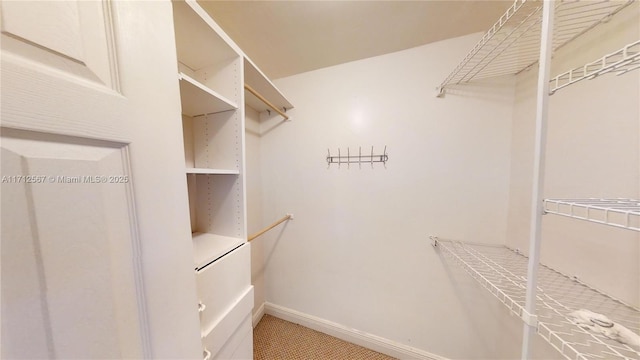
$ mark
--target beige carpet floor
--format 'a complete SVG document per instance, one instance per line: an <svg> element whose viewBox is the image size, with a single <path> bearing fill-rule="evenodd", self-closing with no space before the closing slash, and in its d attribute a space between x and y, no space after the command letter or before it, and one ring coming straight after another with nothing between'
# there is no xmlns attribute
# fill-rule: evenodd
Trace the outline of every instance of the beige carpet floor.
<svg viewBox="0 0 640 360"><path fill-rule="evenodd" d="M254 349L254 360L322 359L349 360L392 360L393 358L305 327L265 314L253 331Z"/></svg>

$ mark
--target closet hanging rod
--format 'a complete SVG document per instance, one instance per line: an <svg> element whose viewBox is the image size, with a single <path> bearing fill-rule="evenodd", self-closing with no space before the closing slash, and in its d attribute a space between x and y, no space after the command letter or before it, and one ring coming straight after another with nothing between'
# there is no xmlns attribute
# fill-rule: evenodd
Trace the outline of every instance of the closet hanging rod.
<svg viewBox="0 0 640 360"><path fill-rule="evenodd" d="M283 222L289 220L293 220L293 214L287 214L287 215L280 219L276 221L267 227L257 233L254 234L249 236L248 241L251 241L256 238L263 234L272 229Z"/></svg>
<svg viewBox="0 0 640 360"><path fill-rule="evenodd" d="M279 109L273 104L249 85L245 84L244 87L247 90L268 106L275 111L280 115L286 120L289 120L289 116L286 115L283 111Z"/></svg>

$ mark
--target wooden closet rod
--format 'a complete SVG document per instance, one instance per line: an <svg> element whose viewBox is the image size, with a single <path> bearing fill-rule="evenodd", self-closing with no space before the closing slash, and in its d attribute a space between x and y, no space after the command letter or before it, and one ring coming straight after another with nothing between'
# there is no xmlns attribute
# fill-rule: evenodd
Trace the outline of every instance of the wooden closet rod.
<svg viewBox="0 0 640 360"><path fill-rule="evenodd" d="M250 92L272 109L282 116L286 121L290 118L284 112L279 109L254 89L249 86L250 85L244 84L244 88Z"/></svg>
<svg viewBox="0 0 640 360"><path fill-rule="evenodd" d="M287 214L286 216L278 220L269 226L265 228L257 233L250 236L249 235L248 241L252 241L254 239L270 230L278 225L283 222L294 218L292 214Z"/></svg>

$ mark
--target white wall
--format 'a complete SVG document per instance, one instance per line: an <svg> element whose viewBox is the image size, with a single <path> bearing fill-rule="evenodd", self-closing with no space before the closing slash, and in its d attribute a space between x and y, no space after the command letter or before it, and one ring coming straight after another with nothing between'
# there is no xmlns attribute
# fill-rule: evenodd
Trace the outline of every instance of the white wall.
<svg viewBox="0 0 640 360"><path fill-rule="evenodd" d="M547 162L544 193L546 198L600 197L640 198L640 131L639 86L640 72L636 71L622 76L608 75L589 81L584 81L558 91L550 100L548 127ZM640 237L639 233L546 214L543 219L542 246L542 262L570 275L575 275L584 281L631 304L640 306ZM532 175L536 70L517 77L511 152L511 181L507 239L508 245L528 251L530 199ZM639 4L635 3L606 24L601 25L595 32L577 40L555 54L552 69L552 76L596 59L640 38Z"/></svg>
<svg viewBox="0 0 640 360"><path fill-rule="evenodd" d="M435 97L435 88L453 66L479 38L478 34L280 79L275 83L297 107L291 111L294 121L283 123L275 117L261 123L260 156L264 225L289 213L295 213L295 220L261 237L264 274L254 274L254 278L264 275L266 298L269 302L436 354L453 358L517 358L520 352L521 320L509 316L499 303L483 290L460 268L445 260L429 244L427 236L431 234L447 238L498 244L505 244L510 169L511 125L513 102L513 79L488 82L461 90L442 99ZM345 148L381 151L386 144L389 157L386 169L381 165L326 167L327 148L333 153Z"/></svg>
<svg viewBox="0 0 640 360"><path fill-rule="evenodd" d="M256 289L256 306L266 301L439 355L454 358L519 358L522 321L506 315L506 311L460 268L440 258L427 242L427 235L507 245L527 251L528 244L536 71L525 72L514 79L500 79L457 88L442 99L434 98L434 88L480 36L472 35L395 53L276 80L276 85L294 102L293 121L284 123L277 116L258 124L257 113L248 110L247 160L250 233L290 212L297 218L253 242L253 278ZM640 197L640 74L636 72L620 77L612 75L574 85L551 96L545 197ZM543 224L542 261L638 307L640 292L640 234L547 214ZM593 33L561 50L554 56L552 75L594 59L639 38L638 3ZM336 155L337 148L369 151L373 144L377 153L387 144L390 159L386 169L381 165L326 168L327 147ZM536 337L536 355L546 359L559 355Z"/></svg>

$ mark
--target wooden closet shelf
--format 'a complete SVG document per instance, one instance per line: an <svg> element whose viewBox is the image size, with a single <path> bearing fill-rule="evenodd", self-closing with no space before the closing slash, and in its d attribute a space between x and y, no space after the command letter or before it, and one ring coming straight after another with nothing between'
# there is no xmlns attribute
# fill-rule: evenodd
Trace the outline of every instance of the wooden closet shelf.
<svg viewBox="0 0 640 360"><path fill-rule="evenodd" d="M237 104L214 91L184 73L179 73L180 90L182 109L182 113L191 117L227 111L234 110L238 108Z"/></svg>
<svg viewBox="0 0 640 360"><path fill-rule="evenodd" d="M195 269L198 270L202 269L208 265L244 243L245 241L240 238L231 237L208 233L194 233L192 235L194 251L194 257Z"/></svg>
<svg viewBox="0 0 640 360"><path fill-rule="evenodd" d="M544 211L548 213L587 221L636 231L640 231L640 200L617 198L619 199L608 199L589 198L585 199L544 199Z"/></svg>
<svg viewBox="0 0 640 360"><path fill-rule="evenodd" d="M239 174L239 170L235 169L220 169L200 168L187 168L186 171L187 174L191 174L214 175L237 175Z"/></svg>

